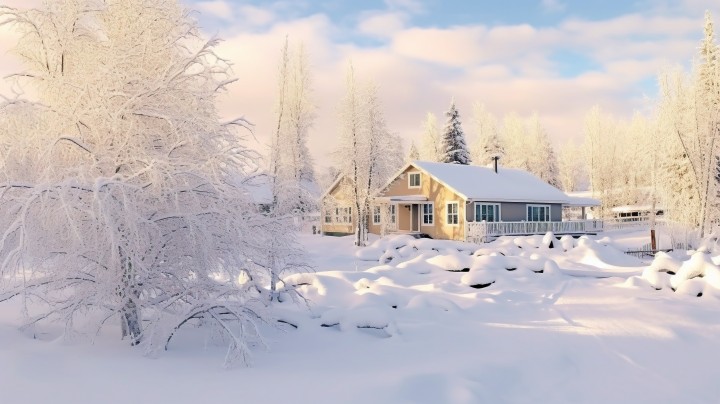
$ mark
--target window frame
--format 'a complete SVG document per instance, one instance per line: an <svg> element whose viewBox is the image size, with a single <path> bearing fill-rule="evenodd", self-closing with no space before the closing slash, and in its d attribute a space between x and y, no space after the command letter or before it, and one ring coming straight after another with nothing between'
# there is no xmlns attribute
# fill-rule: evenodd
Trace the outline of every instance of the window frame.
<svg viewBox="0 0 720 404"><path fill-rule="evenodd" d="M422 182L422 173L418 171L411 171L413 172L408 172L408 188L411 189L417 189L421 188ZM417 175L418 181L418 185L412 185L412 181L411 179L416 175Z"/></svg>
<svg viewBox="0 0 720 404"><path fill-rule="evenodd" d="M551 212L551 205L547 204L526 204L526 221L531 222L550 222L552 217ZM545 208L545 213L546 211L545 218L547 220L532 220L532 208Z"/></svg>
<svg viewBox="0 0 720 404"><path fill-rule="evenodd" d="M478 202L474 202L473 217L476 222L482 222L483 220L479 220L478 213L478 208L484 206L493 206L494 214L493 213L494 219L493 221L486 220L486 222L502 222L501 215L501 203ZM483 215L481 213L480 217Z"/></svg>
<svg viewBox="0 0 720 404"><path fill-rule="evenodd" d="M459 226L460 222L459 201L450 201L446 203L446 224L450 226ZM455 205L455 211L451 212L450 206ZM455 218L455 224L451 220L451 216Z"/></svg>
<svg viewBox="0 0 720 404"><path fill-rule="evenodd" d="M334 223L339 224L352 224L352 207L335 207L335 219Z"/></svg>
<svg viewBox="0 0 720 404"><path fill-rule="evenodd" d="M396 224L397 220L397 204L392 204L388 205L388 211L389 223L394 224Z"/></svg>
<svg viewBox="0 0 720 404"><path fill-rule="evenodd" d="M372 208L372 222L374 225L378 225L382 223L381 210L382 212L381 206L375 204Z"/></svg>
<svg viewBox="0 0 720 404"><path fill-rule="evenodd" d="M432 202L422 203L421 218L420 222L421 226L433 226L435 225L434 221L435 211L434 206L434 202ZM425 210L426 206L430 206L430 212L426 212ZM429 223L425 221L426 217L429 217Z"/></svg>

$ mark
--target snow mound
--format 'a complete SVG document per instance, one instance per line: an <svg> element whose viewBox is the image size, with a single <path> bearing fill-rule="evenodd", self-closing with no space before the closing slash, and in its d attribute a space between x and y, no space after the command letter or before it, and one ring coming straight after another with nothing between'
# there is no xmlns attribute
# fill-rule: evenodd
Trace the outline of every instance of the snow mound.
<svg viewBox="0 0 720 404"><path fill-rule="evenodd" d="M716 293L708 288L720 290L720 267L714 261L707 250L695 252L688 260L681 262L664 253L658 253L652 264L643 271L641 278L645 280L653 287L658 290L665 289L670 289L678 293L693 296L701 296L708 292Z"/></svg>
<svg viewBox="0 0 720 404"><path fill-rule="evenodd" d="M696 251L709 253L715 256L720 255L720 231L715 231L708 236L702 240Z"/></svg>
<svg viewBox="0 0 720 404"><path fill-rule="evenodd" d="M474 257L456 252L455 253L445 254L435 256L427 260L427 263L448 271L461 272L468 272L474 263Z"/></svg>
<svg viewBox="0 0 720 404"><path fill-rule="evenodd" d="M362 307L348 310L340 309L331 309L321 315L321 325L324 327L337 327L342 331L347 331L361 329L383 330L387 334L381 336L389 337L397 334L396 328L387 310L375 306L373 307Z"/></svg>
<svg viewBox="0 0 720 404"><path fill-rule="evenodd" d="M360 260L369 261L377 261L381 263L387 263L396 262L404 259L413 258L420 254L428 252L433 252L446 254L463 253L470 255L481 247L477 244L448 240L443 240L427 239L423 238L417 239L409 235L393 235L378 239L369 246L358 250L355 254Z"/></svg>
<svg viewBox="0 0 720 404"><path fill-rule="evenodd" d="M375 241L370 245L363 248L358 249L355 254L357 258L367 261L375 261L386 262L390 260L384 261L380 259L389 251L394 251L410 244L414 237L407 235L393 235L380 238ZM395 256L387 256L392 259Z"/></svg>

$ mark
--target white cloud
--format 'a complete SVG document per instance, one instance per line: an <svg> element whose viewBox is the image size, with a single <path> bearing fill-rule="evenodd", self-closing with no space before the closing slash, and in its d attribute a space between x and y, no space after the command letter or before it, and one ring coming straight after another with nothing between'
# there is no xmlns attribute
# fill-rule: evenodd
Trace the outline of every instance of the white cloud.
<svg viewBox="0 0 720 404"><path fill-rule="evenodd" d="M413 13L421 13L425 11L425 8L421 0L385 0L385 3L389 9L394 10L402 10Z"/></svg>
<svg viewBox="0 0 720 404"><path fill-rule="evenodd" d="M361 18L358 24L358 31L365 35L386 38L390 37L404 28L407 18L404 13L392 12L393 13L372 14Z"/></svg>
<svg viewBox="0 0 720 404"><path fill-rule="evenodd" d="M541 6L545 11L550 12L560 12L565 10L566 6L566 5L559 0L542 0L541 2Z"/></svg>
<svg viewBox="0 0 720 404"><path fill-rule="evenodd" d="M222 0L213 0L211 1L201 1L194 4L195 7L201 12L211 16L217 18L230 21L234 19L234 15L232 5L228 1Z"/></svg>
<svg viewBox="0 0 720 404"><path fill-rule="evenodd" d="M460 67L476 63L481 59L482 51L478 45L486 31L481 25L472 27L461 27L448 29L432 28L411 28L398 33L393 40L392 49L399 54L404 56L422 61L432 62L442 65Z"/></svg>
<svg viewBox="0 0 720 404"><path fill-rule="evenodd" d="M242 23L253 26L264 26L273 22L276 18L275 13L271 10L250 5L243 5L237 8L237 18L239 18Z"/></svg>

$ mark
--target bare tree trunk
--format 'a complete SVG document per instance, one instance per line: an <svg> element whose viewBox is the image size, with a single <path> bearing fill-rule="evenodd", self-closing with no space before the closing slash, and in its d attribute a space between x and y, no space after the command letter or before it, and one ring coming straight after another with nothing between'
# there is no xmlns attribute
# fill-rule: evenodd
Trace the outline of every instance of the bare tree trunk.
<svg viewBox="0 0 720 404"><path fill-rule="evenodd" d="M271 243L270 248L268 264L270 268L270 301L276 300L277 296L277 286L279 278L279 274L276 265L276 261L275 256L276 246L274 240Z"/></svg>
<svg viewBox="0 0 720 404"><path fill-rule="evenodd" d="M129 337L132 346L136 345L140 342L141 336L141 329L139 312L135 301L139 296L139 292L136 287L134 274L130 258L125 256L121 248L119 248L120 260L123 272L122 280L119 290L119 296L125 301L121 310L121 322L122 338Z"/></svg>

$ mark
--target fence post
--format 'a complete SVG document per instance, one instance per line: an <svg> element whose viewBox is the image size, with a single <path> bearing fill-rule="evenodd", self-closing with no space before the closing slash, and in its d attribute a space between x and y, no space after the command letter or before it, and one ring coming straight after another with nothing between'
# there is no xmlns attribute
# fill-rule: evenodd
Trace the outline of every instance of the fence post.
<svg viewBox="0 0 720 404"><path fill-rule="evenodd" d="M654 228L650 230L651 245L651 249L654 251L657 250L656 239L655 229Z"/></svg>

